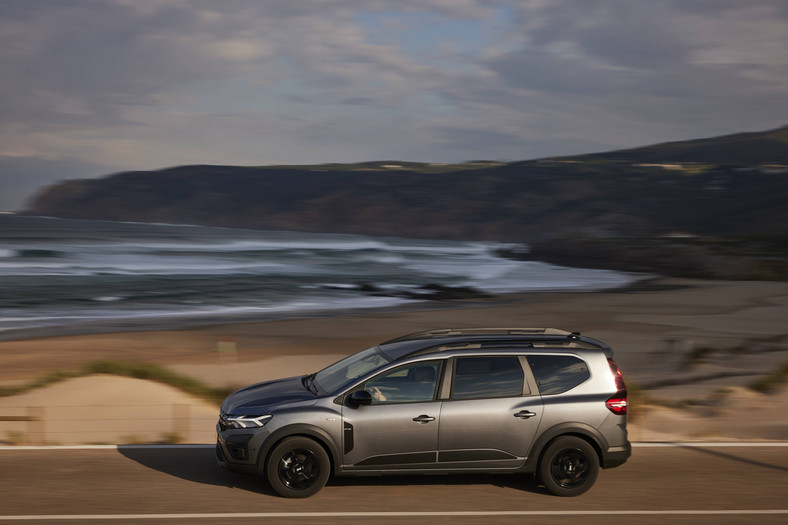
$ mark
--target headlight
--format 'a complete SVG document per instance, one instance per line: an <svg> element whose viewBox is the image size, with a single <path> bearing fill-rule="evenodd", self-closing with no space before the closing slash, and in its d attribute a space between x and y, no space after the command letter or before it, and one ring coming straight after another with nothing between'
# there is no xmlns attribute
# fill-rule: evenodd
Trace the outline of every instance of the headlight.
<svg viewBox="0 0 788 525"><path fill-rule="evenodd" d="M235 429L256 428L263 427L272 417L272 415L262 415L258 416L252 415L239 415L237 416L225 414L221 414L220 419L220 425L222 429L235 428Z"/></svg>

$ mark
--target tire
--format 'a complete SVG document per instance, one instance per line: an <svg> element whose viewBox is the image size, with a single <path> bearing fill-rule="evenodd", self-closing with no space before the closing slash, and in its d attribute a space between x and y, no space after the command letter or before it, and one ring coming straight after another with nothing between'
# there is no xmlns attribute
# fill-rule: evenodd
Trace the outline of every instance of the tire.
<svg viewBox="0 0 788 525"><path fill-rule="evenodd" d="M599 459L595 450L588 442L580 438L572 436L564 436L555 439L545 450L538 468L538 475L547 490L557 496L568 497L580 495L589 490L596 480L599 470Z"/></svg>
<svg viewBox="0 0 788 525"><path fill-rule="evenodd" d="M273 448L268 457L265 470L266 479L274 491L283 497L294 498L302 498L311 496L320 491L327 481L330 475L330 460L327 453L320 444L311 439L303 437L293 437L285 439Z"/></svg>

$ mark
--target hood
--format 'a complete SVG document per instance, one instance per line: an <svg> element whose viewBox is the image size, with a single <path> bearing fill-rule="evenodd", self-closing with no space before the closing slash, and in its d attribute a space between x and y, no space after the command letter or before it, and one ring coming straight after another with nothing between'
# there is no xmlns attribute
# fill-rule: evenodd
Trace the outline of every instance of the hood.
<svg viewBox="0 0 788 525"><path fill-rule="evenodd" d="M222 404L221 409L224 413L238 415L243 414L258 415L259 409L270 409L283 405L291 405L297 403L314 403L317 397L303 385L301 376L255 384L234 392L227 397Z"/></svg>

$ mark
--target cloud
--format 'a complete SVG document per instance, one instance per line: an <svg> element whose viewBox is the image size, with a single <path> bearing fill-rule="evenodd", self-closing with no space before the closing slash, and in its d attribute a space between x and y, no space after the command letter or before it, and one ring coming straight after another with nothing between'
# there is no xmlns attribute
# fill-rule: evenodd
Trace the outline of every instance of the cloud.
<svg viewBox="0 0 788 525"><path fill-rule="evenodd" d="M587 136L606 134L610 148L643 143L773 127L784 123L788 86L788 56L781 49L788 36L788 19L783 2L639 2L608 0L582 2L556 1L522 3L517 13L523 36L520 46L487 59L486 65L501 79L499 100L521 107L566 108L562 111L552 111L553 123L537 119L533 122L549 131L565 132L571 126ZM642 133L648 123L652 131Z"/></svg>
<svg viewBox="0 0 788 525"><path fill-rule="evenodd" d="M71 159L110 170L145 169L188 163L255 164L372 160L378 158L442 162L479 158L517 159L625 147L660 141L770 128L785 124L788 101L788 4L781 0L423 0L266 0L72 0L4 0L0 13L0 155L38 159Z"/></svg>

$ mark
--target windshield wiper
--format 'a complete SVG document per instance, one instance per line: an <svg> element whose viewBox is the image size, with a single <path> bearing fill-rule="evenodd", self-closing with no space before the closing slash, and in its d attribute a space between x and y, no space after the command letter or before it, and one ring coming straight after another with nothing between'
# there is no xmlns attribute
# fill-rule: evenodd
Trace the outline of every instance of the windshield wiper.
<svg viewBox="0 0 788 525"><path fill-rule="evenodd" d="M302 377L302 384L309 390L316 395L318 395L318 390L314 383L314 380L316 373L312 373Z"/></svg>

